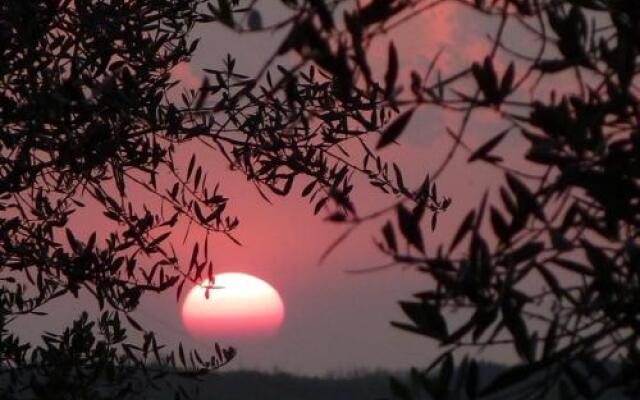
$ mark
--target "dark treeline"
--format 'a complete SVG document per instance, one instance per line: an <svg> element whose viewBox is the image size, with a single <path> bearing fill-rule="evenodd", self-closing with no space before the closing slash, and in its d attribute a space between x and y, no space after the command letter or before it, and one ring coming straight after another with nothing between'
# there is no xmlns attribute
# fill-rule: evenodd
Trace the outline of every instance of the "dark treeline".
<svg viewBox="0 0 640 400"><path fill-rule="evenodd" d="M383 372L362 373L339 376L312 377L304 376L298 376L281 372L234 371L230 372L217 373L205 378L199 385L199 395L194 398L207 399L232 400L322 400L330 399L334 400L372 399L390 398L388 374Z"/></svg>
<svg viewBox="0 0 640 400"><path fill-rule="evenodd" d="M417 379L411 379L411 375L420 374L419 369L392 372L383 370L369 371L356 371L344 373L329 374L322 376L302 376L276 370L272 372L245 370L216 372L188 378L180 377L180 371L149 365L148 370L152 375L156 373L168 373L165 380L161 380L158 385L138 393L140 399L171 400L175 398L176 389L186 398L201 400L215 399L220 400L371 400L417 398L432 399L428 397L420 397L421 388L416 385ZM507 366L490 362L480 362L478 366L479 378L484 382L489 382L508 370ZM614 391L603 394L601 400L616 400L629 399ZM450 390L459 390L458 398L467 399L464 388L464 383L450 386ZM545 379L544 376L533 376L531 380L517 385L514 390L522 390L536 379ZM562 398L557 391L550 393L546 400L557 400ZM28 398L32 394L27 391L19 394L15 398ZM453 382L460 380L461 376L456 371L452 378ZM434 374L429 377L435 382L439 377ZM611 363L607 369L612 370L616 367ZM109 390L111 386L105 385L105 390ZM401 392L406 389L406 393Z"/></svg>
<svg viewBox="0 0 640 400"><path fill-rule="evenodd" d="M394 377L399 382L410 382L411 371L392 372L386 371L355 372L340 374L331 374L323 376L301 376L279 371L269 372L241 370L237 371L217 372L200 378L199 382L182 381L183 388L193 399L240 400L366 400L399 399L403 397L394 391L390 382L390 377ZM486 382L492 380L506 370L506 366L490 362L478 363L480 377ZM160 390L149 397L156 399L172 399L173 394L167 391ZM602 400L617 400L626 398L614 392L603 395ZM560 398L558 393L551 393L547 400L555 400ZM421 390L407 385L410 391L416 394ZM454 380L458 378L458 374L454 374ZM461 388L463 398L465 389Z"/></svg>

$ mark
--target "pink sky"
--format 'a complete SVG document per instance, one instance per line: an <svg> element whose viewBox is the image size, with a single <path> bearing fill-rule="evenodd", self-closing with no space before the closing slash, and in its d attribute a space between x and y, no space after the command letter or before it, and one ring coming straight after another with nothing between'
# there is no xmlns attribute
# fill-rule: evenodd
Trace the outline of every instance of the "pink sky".
<svg viewBox="0 0 640 400"><path fill-rule="evenodd" d="M284 324L279 334L261 343L239 344L240 356L231 368L278 368L293 372L310 374L361 368L404 368L428 363L437 348L428 340L389 327L389 320L403 318L396 302L431 284L426 277L410 270L393 269L371 274L355 275L345 272L351 269L372 266L385 261L372 244L372 237L378 235L384 219L362 227L320 266L317 259L343 228L313 216L313 207L297 196L304 186L299 182L288 199L272 196L273 204L264 202L243 176L229 170L218 154L212 154L195 146L186 146L179 152L185 163L194 151L209 169L209 182L221 181L221 191L231 199L228 209L229 215L237 215L242 222L236 236L244 243L241 247L222 237L212 237L210 244L217 272L235 271L253 274L267 281L280 292L287 310ZM481 59L487 47L486 21L473 20L456 5L434 10L412 21L390 36L398 47L405 80L411 68L424 69L440 47L444 50L441 67L446 71ZM445 126L455 124L456 118L428 108L419 110L400 146L392 146L381 153L387 159L398 162L405 171L408 186L418 186L427 171L433 171L443 159L452 142L444 133ZM197 34L202 40L193 63L180 65L174 72L188 86L197 87L201 80L198 69L220 65L228 51L238 58L238 69L249 74L257 70L283 36L255 35L239 37L227 30L204 27ZM468 166L465 153L461 152L438 182L440 193L454 198L450 211L440 217L438 231L425 236L429 247L449 238L457 228L461 217L474 205L487 186L500 182L501 173L479 162ZM180 322L180 304L176 303L174 290L165 295L147 298L136 316L148 327L157 331L162 339L174 345L181 340L205 353L204 342L190 338ZM372 211L392 201L360 181L355 203L361 212ZM473 145L486 141L496 130L489 113L475 120L476 126L465 139ZM382 40L371 50L378 74L385 73L387 40ZM180 256L188 260L192 248L178 240L175 244ZM62 324L72 318L73 307L69 307L51 324ZM265 22L278 16L274 10L263 10ZM80 227L88 235L93 228L84 224ZM507 141L506 145L519 146L516 141ZM180 233L184 226L178 226L175 233ZM20 322L27 329L31 322ZM135 190L128 195L135 198Z"/></svg>

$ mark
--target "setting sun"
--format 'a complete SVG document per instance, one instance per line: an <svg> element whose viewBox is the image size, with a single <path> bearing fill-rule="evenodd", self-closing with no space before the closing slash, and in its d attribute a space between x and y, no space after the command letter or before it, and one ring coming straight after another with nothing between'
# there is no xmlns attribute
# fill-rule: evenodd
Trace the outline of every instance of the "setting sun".
<svg viewBox="0 0 640 400"><path fill-rule="evenodd" d="M209 297L206 296L206 284L194 287L186 297L182 310L182 316L183 324L192 336L203 339L255 339L269 337L276 333L282 324L284 317L284 305L277 291L266 282L252 275L241 273L230 272L216 275L214 289L209 288Z"/></svg>

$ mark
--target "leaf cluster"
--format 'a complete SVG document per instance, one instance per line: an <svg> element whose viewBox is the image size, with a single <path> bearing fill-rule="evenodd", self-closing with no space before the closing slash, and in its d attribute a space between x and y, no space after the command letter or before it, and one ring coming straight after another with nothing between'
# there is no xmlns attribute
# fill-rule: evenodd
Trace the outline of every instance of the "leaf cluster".
<svg viewBox="0 0 640 400"><path fill-rule="evenodd" d="M225 213L228 202L219 182L211 182L208 166L194 154L184 166L179 161L183 143L194 142L217 154L254 184L261 197L290 195L297 181L303 180L302 196L311 200L315 213L326 212L330 219L357 223L360 219L351 198L353 174L363 174L373 186L416 204L415 215L437 208L428 189L409 191L396 164L391 167L375 154L367 137L387 136L394 127L383 129L399 110L395 101L399 59L392 45L383 85L375 81L365 53L373 34L412 5L406 1L377 2L346 12L343 27L332 17L340 2L285 1L292 16L274 25L265 24L255 6L241 1L168 0L104 1L82 0L7 1L0 4L0 72L0 328L0 374L13 376L11 390L33 385L33 396L46 395L55 386L76 378L79 397L97 396L91 386L107 383L124 388L135 374L104 372L113 370L140 371L147 356L162 348L153 335L132 317L143 296L174 289L178 300L186 285L213 278L213 265L209 252L209 234L220 234L239 244L233 232L240 220ZM221 65L206 69L201 87L183 90L176 102L179 83L170 74L179 63L188 62L199 44L189 36L195 26L202 23L219 24L236 32L287 29L291 31L255 77L239 73L234 57L228 56ZM43 348L24 343L10 331L12 322L25 315L40 316L53 300L89 294L104 315L97 325L84 315L62 335L45 333ZM204 230L206 239L193 244L188 261L177 258L175 226L187 224L186 241L192 229ZM217 347L215 361L203 362L197 353L187 356L181 346L176 354L182 365L193 357L198 370L218 368L234 355ZM86 209L102 213L103 220L94 222L104 227L83 237L75 227ZM300 62L290 68L277 65L276 59L296 52ZM28 382L13 372L35 367L35 382ZM128 342L127 331L145 335L142 347ZM175 356L163 361L173 365ZM57 370L64 363L69 370Z"/></svg>
<svg viewBox="0 0 640 400"><path fill-rule="evenodd" d="M421 105L430 99L447 110L460 113L460 129L447 131L454 141L447 160L433 176L437 177L458 150L468 151L468 163L484 162L504 171L504 184L470 210L445 246L423 251L418 220L405 211L399 211L401 232L408 243L425 254L418 254L400 250L390 225L383 227L384 249L397 265L413 266L433 279L434 287L415 294L413 300L399 302L409 322L393 322L393 326L434 339L445 349L445 356L435 362L447 376L450 352L509 345L522 361L487 384L479 382L474 361L465 359L460 368L462 383L450 383L447 390L436 389L428 382L422 386L429 398L493 398L542 399L557 393L562 399L598 398L617 388L636 398L638 382L632 371L638 367L636 354L640 335L637 306L640 290L637 265L640 205L638 166L638 87L632 83L639 72L637 29L640 24L640 14L630 2L519 1L493 2L469 2L473 12L494 18L496 30L490 51L482 62L429 83L413 72L412 98L406 104ZM505 128L477 148L466 145L464 133L473 129L472 115L490 109ZM530 162L525 170L512 167L496 152L515 135L528 146L522 157ZM511 31L540 46L531 52L510 47L508 37ZM548 101L536 95L537 87L555 84ZM495 59L510 59L503 74L497 72ZM454 324L450 315L463 310L463 322ZM620 363L617 369L604 368L612 359ZM458 390L466 378L466 394ZM407 398L401 388L396 395Z"/></svg>

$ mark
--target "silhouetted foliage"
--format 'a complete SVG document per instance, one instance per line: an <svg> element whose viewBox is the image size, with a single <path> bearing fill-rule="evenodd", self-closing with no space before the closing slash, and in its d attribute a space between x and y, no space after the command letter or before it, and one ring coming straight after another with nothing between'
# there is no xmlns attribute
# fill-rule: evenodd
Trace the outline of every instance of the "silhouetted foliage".
<svg viewBox="0 0 640 400"><path fill-rule="evenodd" d="M0 3L0 162L0 374L10 377L2 388L2 398L114 398L139 397L165 375L147 363L180 365L184 375L198 375L226 364L234 355L234 349L215 348L210 358L181 348L166 354L154 335L131 316L142 296L174 288L179 299L186 282L212 281L213 265L209 259L208 234L221 234L239 243L232 233L240 221L224 212L228 200L194 155L184 167L175 161L178 145L195 140L214 151L253 182L263 197L289 194L297 177L304 179L303 196L309 198L317 213L326 209L333 221L358 218L349 196L353 172L365 173L377 187L415 200L415 196L388 176L388 166L370 150L361 137L384 126L393 113L384 103L392 100L398 60L391 62L384 90L368 77L366 91L357 88L350 52L356 51L361 69L367 65L357 37L363 28L357 18L350 23L355 51L345 43L335 46L331 38L337 30L331 13L338 3L283 1L292 15L280 23L266 27L251 1L157 0L10 0ZM208 70L200 88L183 91L180 103L171 100L177 84L170 70L191 57L199 42L188 37L198 23L217 24L239 32L289 28L291 32L254 78L237 72L234 58L227 56L221 68ZM61 333L43 332L41 346L25 342L10 329L15 318L43 315L42 309L53 300L83 293L95 299L102 313L92 319L85 313ZM195 243L189 260L179 260L171 244L172 229L182 220L207 231L206 239ZM104 214L103 229L81 238L76 215L87 206ZM342 144L354 140L366 155L364 167L356 166ZM299 63L289 69L275 64L277 58L293 52L299 53ZM370 7L368 25L385 17ZM402 130L397 121L386 135ZM130 341L131 332L139 334L140 343ZM373 170L366 169L370 159L376 164ZM429 203L423 193L422 208ZM146 195L130 196L132 190Z"/></svg>
<svg viewBox="0 0 640 400"><path fill-rule="evenodd" d="M189 58L196 46L186 38L193 26L209 17L196 11L202 1L7 1L0 4L0 52L3 60L0 72L0 185L2 217L0 221L0 372L12 376L2 388L2 398L116 398L135 397L160 376L144 369L146 361L175 364L174 356L191 371L205 370L225 364L234 354L230 348L204 360L196 353L189 352L191 363L185 360L185 352L162 354L153 332L140 333L140 343L127 341L127 327L144 330L128 313L135 309L144 293L164 291L182 279L195 277L177 265L177 261L164 244L179 215L191 216L198 203L220 214L225 202L205 197L196 188L171 200L173 213L168 216L150 211L144 204L131 203L125 194L134 181L169 201L155 180L162 165L175 172L171 159L173 144L188 130L181 125L179 110L164 99L172 85L170 69ZM78 297L80 290L93 295L103 313L93 323L85 313L62 333L43 333L43 344L33 348L8 330L12 321L20 316L41 314L40 309L52 300L67 295ZM87 238L79 238L73 229L74 213L88 202L98 204L105 217L115 222L113 231L94 232ZM229 231L236 222L220 218L207 222L216 230ZM188 184L187 179L178 185L182 193L199 184ZM131 371L146 371L133 380Z"/></svg>
<svg viewBox="0 0 640 400"><path fill-rule="evenodd" d="M393 259L390 265L413 266L433 279L435 287L416 294L414 299L399 303L410 322L392 322L394 326L432 338L444 348L441 356L425 371L416 372L413 381L429 399L488 398L539 399L556 392L563 399L598 398L617 388L631 398L640 396L639 374L640 314L637 307L640 296L640 200L638 55L640 50L640 8L635 1L607 1L509 0L505 1L463 1L474 13L495 20L491 47L486 57L463 70L425 80L419 70L412 73L411 98L395 100L409 109L386 129L379 148L398 138L412 112L428 103L459 114L459 129L446 131L454 142L443 165L430 178L434 183L458 150L469 152L468 162L485 162L505 172L505 183L496 194L487 192L475 209L469 211L448 246L433 248L423 247L421 213L411 212L399 204L396 224L386 223L379 248ZM486 383L478 379L476 361L466 357L461 364L462 380L452 380L453 354L465 349L511 346L523 361ZM465 142L465 134L475 128L470 117L479 112L491 111L502 126L490 140L474 149ZM529 145L524 154L512 154L509 163L496 154L506 136L518 136ZM394 382L397 398L413 398L401 382ZM450 316L460 310L466 311L464 323L452 325ZM395 225L411 247L408 252L399 248ZM531 162L524 167L513 167L518 155ZM612 359L621 364L613 371L602 367ZM524 46L513 47L514 37ZM498 73L497 62L507 67Z"/></svg>
<svg viewBox="0 0 640 400"><path fill-rule="evenodd" d="M379 83L366 53L373 41L424 11L454 0L280 1L289 14L274 24L264 22L253 1L155 0L7 0L0 5L0 127L0 203L1 360L5 372L34 367L34 396L61 396L59 381L75 380L79 396L94 396L90 382L102 382L114 371L114 386L135 397L127 367L144 372L147 357L173 364L175 356L194 375L226 363L234 352L218 348L211 361L182 349L163 357L154 335L129 316L144 294L175 288L178 299L185 284L213 276L213 264L209 261L208 234L218 233L238 241L232 234L239 220L224 213L228 201L195 156L184 166L174 161L178 145L195 140L214 151L254 183L262 196L290 194L297 179L315 211L348 228L324 256L361 224L395 213L384 226L378 247L391 258L390 265L410 265L434 278L435 286L400 304L411 323L397 322L393 325L437 340L445 349L429 369L414 376L429 397L440 399L462 396L451 386L464 387L469 398L540 398L557 389L564 398L594 398L617 386L632 396L638 393L639 273L638 125L640 109L637 84L640 11L634 0L455 0L495 22L494 42L486 57L459 71L440 73L436 58L426 71L412 71L410 91L401 91L400 58L394 44L389 45L385 71ZM232 55L220 67L208 69L200 88L183 92L180 102L171 101L171 68L191 57L198 44L187 37L196 23L218 24L238 32L287 30L288 34L254 77L241 74ZM488 194L468 214L448 246L433 250L425 240L425 223L435 230L439 216L452 202L438 193L437 180L458 151L468 151L470 162L486 162L506 172L498 200ZM415 114L428 105L459 114L459 127L445 131L454 140L445 162L414 189L407 187L399 166L385 163L376 152L401 138ZM104 313L94 326L84 315L62 335L45 334L44 345L33 349L8 331L12 319L35 313L52 299L82 291L94 296ZM460 367L462 381L453 379L453 352L462 348L511 345L523 361L488 383L478 378L476 362L468 358ZM355 173L397 199L387 209L361 216L350 198ZM207 238L193 246L190 260L178 260L171 246L171 229L182 219L207 231ZM489 141L474 150L464 141L473 113L491 110L503 125ZM73 227L73 214L89 202L99 206L114 229L79 238ZM525 158L538 167L520 171L496 155L504 139L518 135L529 143ZM129 330L143 331L143 345L127 344L120 322L123 314ZM460 326L451 327L447 310L468 309L470 318ZM515 49L504 39L512 33L531 45ZM147 192L154 200L133 199L126 194L133 187ZM536 87L556 86L547 100L536 95ZM16 378L6 392L7 398L27 384ZM621 367L611 372L600 367L614 357ZM537 376L535 384L509 391L514 384ZM399 380L393 384L399 397L410 397ZM432 385L429 371L439 367L438 381ZM289 68L277 64L280 57L288 57ZM149 385L157 376L143 374Z"/></svg>

